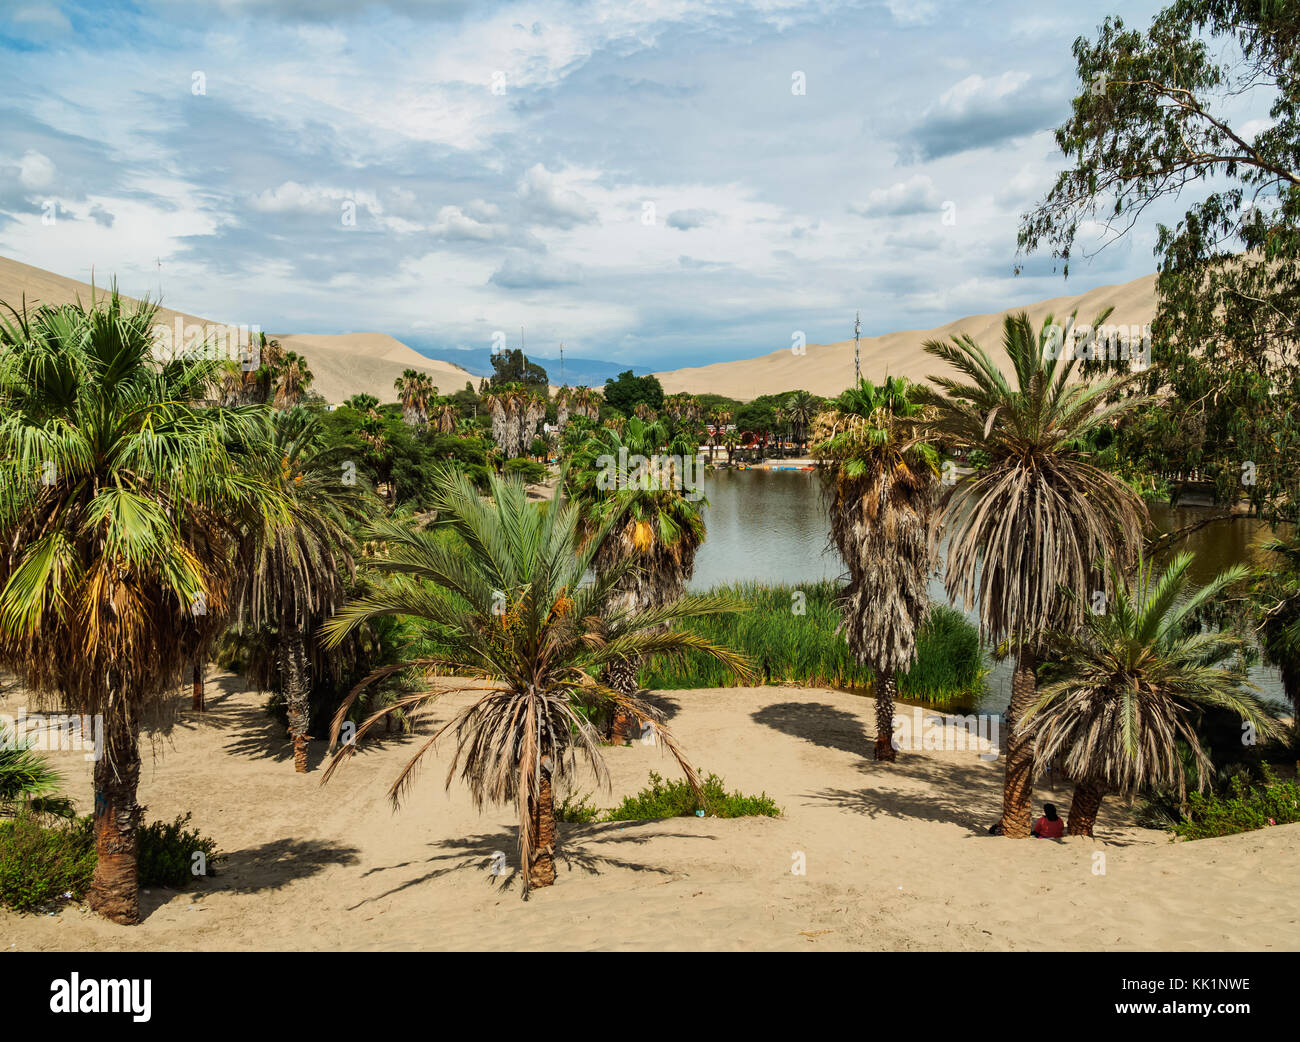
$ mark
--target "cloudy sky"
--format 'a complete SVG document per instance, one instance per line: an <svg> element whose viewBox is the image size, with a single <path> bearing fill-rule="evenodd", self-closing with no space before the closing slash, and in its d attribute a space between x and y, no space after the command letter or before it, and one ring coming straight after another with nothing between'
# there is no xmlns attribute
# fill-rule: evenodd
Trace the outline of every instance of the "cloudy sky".
<svg viewBox="0 0 1300 1042"><path fill-rule="evenodd" d="M0 254L83 280L115 273L125 290L161 292L168 306L285 333L379 330L449 347L491 347L494 331L526 332L530 353L553 357L561 339L568 354L663 368L752 356L789 346L796 329L816 344L850 337L856 308L866 333L918 328L1152 272L1150 227L1074 267L1067 285L1044 257L1013 277L1018 216L1042 194L1060 163L1050 135L1073 95L1072 41L1121 6L1129 23L1145 26L1158 5L1141 0L1059 3L959 0L840 3L629 0L474 2L467 0L151 0L32 4L6 0L0 26Z"/></svg>

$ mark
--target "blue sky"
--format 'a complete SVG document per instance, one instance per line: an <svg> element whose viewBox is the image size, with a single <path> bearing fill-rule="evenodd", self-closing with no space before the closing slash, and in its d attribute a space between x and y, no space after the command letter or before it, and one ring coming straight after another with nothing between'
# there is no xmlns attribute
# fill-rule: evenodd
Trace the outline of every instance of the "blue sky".
<svg viewBox="0 0 1300 1042"><path fill-rule="evenodd" d="M567 354L665 368L752 356L787 347L796 329L814 343L847 338L859 308L865 333L919 328L1152 272L1152 224L1072 268L1068 285L1043 257L1013 277L1018 216L1044 193L1061 161L1051 139L1075 89L1070 43L1120 6L1128 23L1146 25L1158 4L894 0L866 3L699 3L688 0L496 3L336 0L141 0L137 3L29 4L8 0L0 25L0 254L77 278L116 276L127 291L159 290L170 307L281 332L384 331L450 347L491 348L493 332L505 330L513 347L524 325L530 353L553 358L562 339Z"/></svg>

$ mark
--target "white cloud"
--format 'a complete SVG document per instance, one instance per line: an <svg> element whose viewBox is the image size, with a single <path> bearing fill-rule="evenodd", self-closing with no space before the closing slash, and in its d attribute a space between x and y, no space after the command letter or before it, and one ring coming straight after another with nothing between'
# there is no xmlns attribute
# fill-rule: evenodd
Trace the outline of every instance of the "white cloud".
<svg viewBox="0 0 1300 1042"><path fill-rule="evenodd" d="M918 173L906 181L897 183L887 188L872 190L865 202L849 204L849 211L859 216L868 217L899 216L939 210L942 200L930 176Z"/></svg>
<svg viewBox="0 0 1300 1042"><path fill-rule="evenodd" d="M53 183L55 175L55 165L48 157L41 153L28 150L19 161L19 179L24 186L31 189L38 189L47 187Z"/></svg>
<svg viewBox="0 0 1300 1042"><path fill-rule="evenodd" d="M595 223L598 219L595 209L580 194L565 186L560 176L549 171L539 162L529 169L519 184L518 193L525 206L527 218L532 223L554 226L560 228L571 228L577 225Z"/></svg>

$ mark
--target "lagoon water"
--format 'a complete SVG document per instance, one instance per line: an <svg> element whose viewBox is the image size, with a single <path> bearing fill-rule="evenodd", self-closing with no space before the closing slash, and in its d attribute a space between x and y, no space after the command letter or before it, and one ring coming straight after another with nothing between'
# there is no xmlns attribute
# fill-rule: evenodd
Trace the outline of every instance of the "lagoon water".
<svg viewBox="0 0 1300 1042"><path fill-rule="evenodd" d="M722 583L749 581L774 584L792 584L844 576L845 566L833 547L828 550L829 524L817 473L810 471L705 471L707 537L698 554L691 589L701 591ZM1217 523L1192 534L1182 545L1197 555L1192 571L1194 581L1203 582L1234 563L1255 561L1271 533L1264 522L1245 518ZM1010 688L1010 662L992 664L983 711L1002 712L1008 703ZM1153 519L1163 532L1185 526L1205 516L1203 509L1152 507ZM1285 702L1277 671L1259 665L1251 670L1251 679L1268 697ZM940 581L931 583L931 597L946 600ZM974 609L967 616L977 622Z"/></svg>

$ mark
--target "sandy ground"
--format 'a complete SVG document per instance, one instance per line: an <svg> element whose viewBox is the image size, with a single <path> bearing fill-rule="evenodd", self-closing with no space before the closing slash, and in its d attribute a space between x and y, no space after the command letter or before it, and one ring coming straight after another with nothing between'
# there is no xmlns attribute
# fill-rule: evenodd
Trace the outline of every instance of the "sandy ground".
<svg viewBox="0 0 1300 1042"><path fill-rule="evenodd" d="M1197 843L1172 843L1165 835L1127 825L1123 808L1104 807L1097 840L1011 841L984 834L1000 803L1000 769L967 752L904 753L893 767L871 761L872 700L829 690L774 687L670 692L657 696L692 760L745 792L767 791L786 810L782 819L675 819L657 822L561 826L562 858L557 884L521 902L517 878L491 876L487 867L498 850L516 865L512 810L475 813L462 787L443 790L444 763L429 763L410 802L394 815L383 792L414 745L407 737L372 742L325 787L320 786L319 745L309 775L294 774L288 748L261 707L263 700L230 675L212 674L207 715L186 714L144 772L140 793L151 820L188 810L229 856L219 875L186 892L154 891L144 896L145 922L134 929L109 924L72 905L53 915L0 914L0 950L231 949L696 949L729 950L957 949L1262 950L1300 948L1300 912L1293 895L1300 860L1300 824ZM617 797L642 787L651 769L672 776L672 762L655 747L636 744L606 751ZM89 798L89 775L78 753L58 754L75 796ZM1068 804L1067 793L1041 789L1036 798ZM807 874L792 872L802 854ZM16 712L13 696L0 711Z"/></svg>

